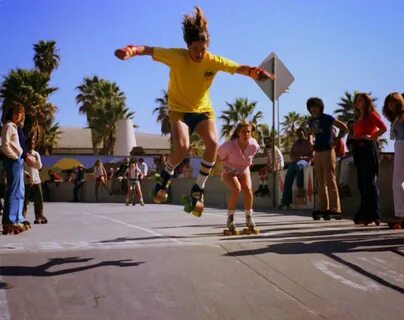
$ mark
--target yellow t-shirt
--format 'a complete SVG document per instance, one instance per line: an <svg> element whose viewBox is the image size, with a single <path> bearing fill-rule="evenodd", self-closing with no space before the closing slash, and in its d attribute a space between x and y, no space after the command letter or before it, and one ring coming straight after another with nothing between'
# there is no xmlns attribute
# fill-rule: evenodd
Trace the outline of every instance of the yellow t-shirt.
<svg viewBox="0 0 404 320"><path fill-rule="evenodd" d="M233 74L239 66L236 62L230 60L207 52L200 63L192 61L186 49L176 49L154 48L153 59L167 65L170 69L170 76L168 90L168 104L171 111L194 113L208 112L213 110L210 98L209 89L215 76L219 70Z"/></svg>

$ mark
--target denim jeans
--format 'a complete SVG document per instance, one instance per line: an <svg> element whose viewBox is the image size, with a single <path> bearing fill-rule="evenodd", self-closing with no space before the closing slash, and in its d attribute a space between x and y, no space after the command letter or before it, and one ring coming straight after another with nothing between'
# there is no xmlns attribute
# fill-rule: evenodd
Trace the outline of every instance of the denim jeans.
<svg viewBox="0 0 404 320"><path fill-rule="evenodd" d="M304 174L303 169L309 165L309 162L302 160L298 160L300 161L295 161L289 164L288 167L285 179L284 188L282 198L282 205L288 205L292 203L292 191L293 183L296 176L297 181L297 185L299 189L303 188L304 184Z"/></svg>
<svg viewBox="0 0 404 320"><path fill-rule="evenodd" d="M23 222L25 219L22 214L23 210L25 189L24 180L24 174L23 165L24 161L21 157L16 160L8 159L8 158L4 160L4 166L6 170L7 178L7 189L4 201L4 209L2 221L3 224L14 224Z"/></svg>

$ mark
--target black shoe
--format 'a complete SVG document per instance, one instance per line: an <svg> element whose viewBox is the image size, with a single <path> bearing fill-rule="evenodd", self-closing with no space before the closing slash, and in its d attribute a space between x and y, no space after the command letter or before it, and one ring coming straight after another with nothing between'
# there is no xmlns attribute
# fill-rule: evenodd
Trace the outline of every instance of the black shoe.
<svg viewBox="0 0 404 320"><path fill-rule="evenodd" d="M270 196L270 192L268 186L266 185L264 185L262 190L261 193L261 197L265 197L268 196L268 197Z"/></svg>
<svg viewBox="0 0 404 320"><path fill-rule="evenodd" d="M261 196L263 188L263 187L261 184L259 187L254 193L255 196Z"/></svg>

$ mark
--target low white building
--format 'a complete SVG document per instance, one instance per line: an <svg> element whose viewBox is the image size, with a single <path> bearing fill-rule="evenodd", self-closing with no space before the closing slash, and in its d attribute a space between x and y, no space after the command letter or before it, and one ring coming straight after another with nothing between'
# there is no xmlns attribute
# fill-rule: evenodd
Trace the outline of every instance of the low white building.
<svg viewBox="0 0 404 320"><path fill-rule="evenodd" d="M57 155L63 154L64 155L90 155L94 154L92 146L91 131L89 128L73 127L61 127L60 129L62 132L56 146L53 149L52 154ZM142 148L145 155L168 154L170 153L170 141L169 136L164 136L157 134L134 131L136 144L134 147L139 150Z"/></svg>

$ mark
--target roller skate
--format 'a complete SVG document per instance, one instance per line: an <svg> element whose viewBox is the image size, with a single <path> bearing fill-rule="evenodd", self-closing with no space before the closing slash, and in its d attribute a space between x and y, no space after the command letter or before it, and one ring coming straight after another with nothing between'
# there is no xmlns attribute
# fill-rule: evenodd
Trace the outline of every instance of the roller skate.
<svg viewBox="0 0 404 320"><path fill-rule="evenodd" d="M168 188L171 183L171 179L172 177L165 171L164 171L160 174L162 175L156 174L152 177L152 180L156 183L153 195L154 199L154 203L158 204L166 202L168 197Z"/></svg>
<svg viewBox="0 0 404 320"><path fill-rule="evenodd" d="M34 221L34 224L47 224L48 222L47 217L42 214L41 214L37 216Z"/></svg>
<svg viewBox="0 0 404 320"><path fill-rule="evenodd" d="M262 190L261 193L261 197L270 197L270 193L269 189L267 185L264 185Z"/></svg>
<svg viewBox="0 0 404 320"><path fill-rule="evenodd" d="M261 185L259 185L259 188L254 192L254 196L261 197L262 192L263 190L263 186Z"/></svg>
<svg viewBox="0 0 404 320"><path fill-rule="evenodd" d="M283 204L283 203L279 205L278 208L279 210L283 210L284 209L289 210L291 208L290 205L291 204Z"/></svg>
<svg viewBox="0 0 404 320"><path fill-rule="evenodd" d="M326 221L330 221L331 219L340 220L342 219L342 213L340 212L335 212L328 210L324 211L320 210L314 210L312 213L313 220L321 220L321 218Z"/></svg>
<svg viewBox="0 0 404 320"><path fill-rule="evenodd" d="M25 228L27 230L31 228L31 223L28 221L26 220L21 223Z"/></svg>
<svg viewBox="0 0 404 320"><path fill-rule="evenodd" d="M240 232L237 227L234 223L234 215L232 214L233 215L228 215L227 222L227 229L224 229L223 231L223 235L225 236L236 235L240 235Z"/></svg>
<svg viewBox="0 0 404 320"><path fill-rule="evenodd" d="M381 225L380 224L380 220L378 219L369 219L371 220L366 220L363 222L364 226L367 226L373 223L377 226Z"/></svg>
<svg viewBox="0 0 404 320"><path fill-rule="evenodd" d="M204 209L204 191L196 184L195 183L191 189L191 195L183 195L181 198L181 202L184 206L184 211L193 215L197 217L201 216Z"/></svg>
<svg viewBox="0 0 404 320"><path fill-rule="evenodd" d="M247 228L244 228L242 232L242 233L247 235L254 234L258 234L260 233L259 228L257 228L253 220L252 219L251 215L246 215L246 224Z"/></svg>
<svg viewBox="0 0 404 320"><path fill-rule="evenodd" d="M388 222L388 225L389 229L396 229L394 230L398 229L403 228L404 224L402 222L401 224L398 222Z"/></svg>
<svg viewBox="0 0 404 320"><path fill-rule="evenodd" d="M21 224L3 224L3 234L6 235L11 234L15 234L15 235L20 233L26 230L24 226Z"/></svg>

